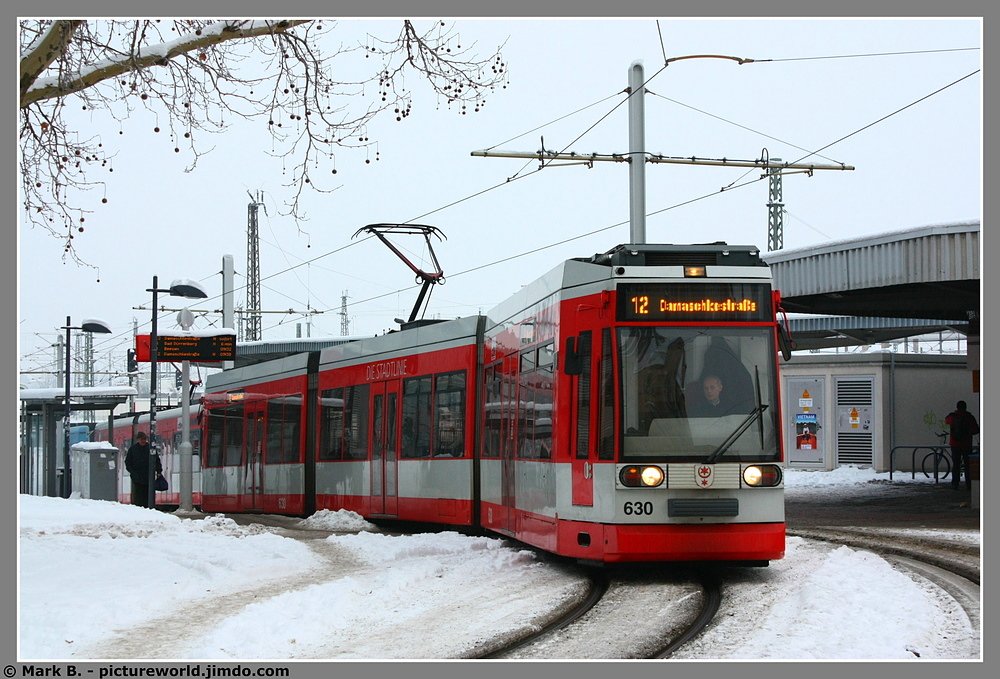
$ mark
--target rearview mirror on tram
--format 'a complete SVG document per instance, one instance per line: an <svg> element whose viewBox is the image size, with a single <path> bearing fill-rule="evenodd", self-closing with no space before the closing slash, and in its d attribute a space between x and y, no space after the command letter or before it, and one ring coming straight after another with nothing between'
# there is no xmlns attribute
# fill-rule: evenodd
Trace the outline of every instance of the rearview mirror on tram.
<svg viewBox="0 0 1000 679"><path fill-rule="evenodd" d="M580 353L577 349L577 337L567 337L565 345L563 368L563 372L568 375L578 375L582 373L583 368L583 364Z"/></svg>

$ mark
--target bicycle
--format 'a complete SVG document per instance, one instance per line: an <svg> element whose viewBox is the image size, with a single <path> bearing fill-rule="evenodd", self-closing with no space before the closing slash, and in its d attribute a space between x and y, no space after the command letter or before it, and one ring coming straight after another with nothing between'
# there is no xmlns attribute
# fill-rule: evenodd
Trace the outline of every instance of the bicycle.
<svg viewBox="0 0 1000 679"><path fill-rule="evenodd" d="M950 457L950 451L945 442L948 436L948 432L940 432L936 435L941 439L940 445L932 448L923 458L921 464L921 469L926 478L930 478L941 479L947 477L951 472L952 463Z"/></svg>

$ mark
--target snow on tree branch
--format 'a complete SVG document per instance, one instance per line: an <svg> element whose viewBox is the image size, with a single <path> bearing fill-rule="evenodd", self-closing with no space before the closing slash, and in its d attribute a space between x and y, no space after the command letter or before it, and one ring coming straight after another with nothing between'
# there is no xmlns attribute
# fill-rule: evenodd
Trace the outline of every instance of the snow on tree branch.
<svg viewBox="0 0 1000 679"><path fill-rule="evenodd" d="M63 256L89 266L79 255L75 243L89 216L101 227L94 194L106 204L113 189L114 153L100 136L89 137L75 125L67 110L97 111L120 123L142 109L165 119L153 132L168 134L176 153L185 153L192 171L205 150L205 134L222 132L234 119L265 120L273 155L287 159L292 167L283 214L303 219L300 200L307 189L330 193L329 177L338 171L332 161L334 147L368 147L367 124L383 113L401 121L412 112L413 94L404 81L408 71L430 84L430 90L463 115L482 109L486 94L506 85L507 71L498 47L487 59L470 56L471 46L462 47L453 27L438 21L422 32L408 19L394 39L385 40L370 36L352 45L332 39L334 32L344 31L333 20L177 20L20 20L20 135L22 198L26 219L63 241ZM350 61L352 74L360 63L368 72L360 77L341 79L334 76Z"/></svg>

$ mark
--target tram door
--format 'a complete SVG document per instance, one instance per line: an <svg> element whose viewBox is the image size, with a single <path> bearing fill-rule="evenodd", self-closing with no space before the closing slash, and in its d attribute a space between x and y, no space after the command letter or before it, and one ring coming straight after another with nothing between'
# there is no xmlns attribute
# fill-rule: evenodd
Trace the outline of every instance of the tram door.
<svg viewBox="0 0 1000 679"><path fill-rule="evenodd" d="M574 381L574 405L575 425L572 430L574 455L572 463L572 505L593 507L593 451L592 435L594 430L593 419L596 409L592 407L593 400L592 359L592 331L583 331L579 338L578 347L582 370Z"/></svg>
<svg viewBox="0 0 1000 679"><path fill-rule="evenodd" d="M246 447L245 452L242 485L242 505L244 510L263 510L263 456L266 401L262 400L246 404L244 420L245 432L244 439Z"/></svg>
<svg viewBox="0 0 1000 679"><path fill-rule="evenodd" d="M516 423L517 419L517 370L519 358L517 354L504 359L501 381L501 433L500 446L501 468L501 498L504 514L499 527L513 534L516 529L516 468L515 464L517 441Z"/></svg>
<svg viewBox="0 0 1000 679"><path fill-rule="evenodd" d="M397 500L398 422L399 382L388 382L373 385L371 487L371 513L393 516L397 515Z"/></svg>

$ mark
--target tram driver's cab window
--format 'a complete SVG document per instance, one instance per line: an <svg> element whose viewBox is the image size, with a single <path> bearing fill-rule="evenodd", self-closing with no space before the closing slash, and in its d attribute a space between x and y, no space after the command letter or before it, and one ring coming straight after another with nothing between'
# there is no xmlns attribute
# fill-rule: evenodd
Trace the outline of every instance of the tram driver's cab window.
<svg viewBox="0 0 1000 679"><path fill-rule="evenodd" d="M725 445L729 459L773 459L777 456L775 380L775 353L771 328L688 328L635 327L618 329L621 366L623 456L627 458L682 457L701 460Z"/></svg>

